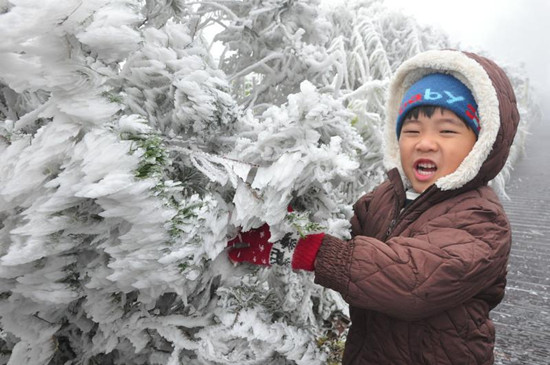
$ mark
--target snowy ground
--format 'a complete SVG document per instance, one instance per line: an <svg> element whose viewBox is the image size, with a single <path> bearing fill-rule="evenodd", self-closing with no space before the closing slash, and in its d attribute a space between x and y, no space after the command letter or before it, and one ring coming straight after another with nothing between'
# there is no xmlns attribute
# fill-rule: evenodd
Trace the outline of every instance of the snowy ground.
<svg viewBox="0 0 550 365"><path fill-rule="evenodd" d="M513 228L513 245L510 259L506 299L492 313L492 317L496 323L497 338L496 363L500 365L523 364L535 365L550 364L550 183L550 162L549 158L550 122L547 117L546 122L532 126L532 133L527 143L526 155L518 164L512 175L508 190L512 201L503 201Z"/></svg>

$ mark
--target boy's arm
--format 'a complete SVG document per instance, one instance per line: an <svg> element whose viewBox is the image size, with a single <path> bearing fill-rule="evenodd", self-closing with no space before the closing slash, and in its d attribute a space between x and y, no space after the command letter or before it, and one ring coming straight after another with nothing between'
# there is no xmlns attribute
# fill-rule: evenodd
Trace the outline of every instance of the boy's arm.
<svg viewBox="0 0 550 365"><path fill-rule="evenodd" d="M302 270L313 271L315 259L321 244L325 235L324 233L311 234L296 241L284 243L284 238L275 249L273 243L269 242L271 236L269 224L265 224L258 228L252 229L246 232L239 232L239 234L228 242L228 256L233 263L246 262L257 265L266 266L270 266L273 264L286 264L288 260L294 270ZM360 198L354 205L354 215L351 220L352 237L363 231L362 225L366 221L365 217L373 194L372 192ZM288 206L291 212L292 207Z"/></svg>
<svg viewBox="0 0 550 365"><path fill-rule="evenodd" d="M481 209L447 213L429 222L411 237L394 237L385 242L369 237L358 236L347 242L328 235L325 236L315 261L315 282L340 292L346 301L353 306L382 312L395 317L407 320L417 320L442 312L470 299L484 289L492 285L505 272L511 243L511 236L508 222L502 213ZM464 222L458 228L456 222Z"/></svg>

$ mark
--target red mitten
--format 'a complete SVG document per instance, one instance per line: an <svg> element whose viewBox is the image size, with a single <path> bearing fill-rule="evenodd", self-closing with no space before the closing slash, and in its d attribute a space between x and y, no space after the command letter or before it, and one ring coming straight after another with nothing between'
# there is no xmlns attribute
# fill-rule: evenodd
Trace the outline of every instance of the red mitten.
<svg viewBox="0 0 550 365"><path fill-rule="evenodd" d="M318 234L312 234L305 237L299 240L296 245L292 256L292 260L291 264L293 270L301 270L314 271L314 265L316 257L324 238L325 233L320 233Z"/></svg>
<svg viewBox="0 0 550 365"><path fill-rule="evenodd" d="M239 233L235 238L228 242L229 251L228 252L229 258L234 262L247 262L258 265L271 266L270 260L270 256L273 244L268 241L271 236L269 229L269 225L267 223L260 227L246 232Z"/></svg>
<svg viewBox="0 0 550 365"><path fill-rule="evenodd" d="M324 238L324 233L309 235L297 241L289 234L285 235L282 240L277 242L275 246L268 241L271 236L268 223L262 226L246 232L240 233L235 238L228 242L228 255L231 261L237 263L246 262L257 265L267 266L269 267L274 264L283 265L291 264L292 268L296 270L304 270L313 271L315 258Z"/></svg>

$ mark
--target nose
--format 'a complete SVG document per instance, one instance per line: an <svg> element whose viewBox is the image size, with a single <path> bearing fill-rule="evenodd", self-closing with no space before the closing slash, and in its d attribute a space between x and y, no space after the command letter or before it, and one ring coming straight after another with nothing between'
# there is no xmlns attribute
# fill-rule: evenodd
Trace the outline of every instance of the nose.
<svg viewBox="0 0 550 365"><path fill-rule="evenodd" d="M438 148L438 144L436 138L431 134L423 134L415 146L417 150L423 152L427 152L436 151Z"/></svg>

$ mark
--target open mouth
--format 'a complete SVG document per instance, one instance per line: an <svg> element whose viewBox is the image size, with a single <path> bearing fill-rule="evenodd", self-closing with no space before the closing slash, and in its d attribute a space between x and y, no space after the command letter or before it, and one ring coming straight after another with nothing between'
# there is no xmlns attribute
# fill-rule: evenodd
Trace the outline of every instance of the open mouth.
<svg viewBox="0 0 550 365"><path fill-rule="evenodd" d="M436 173L437 169L437 165L431 160L422 159L418 160L414 164L414 171L417 179L422 181L430 179Z"/></svg>

